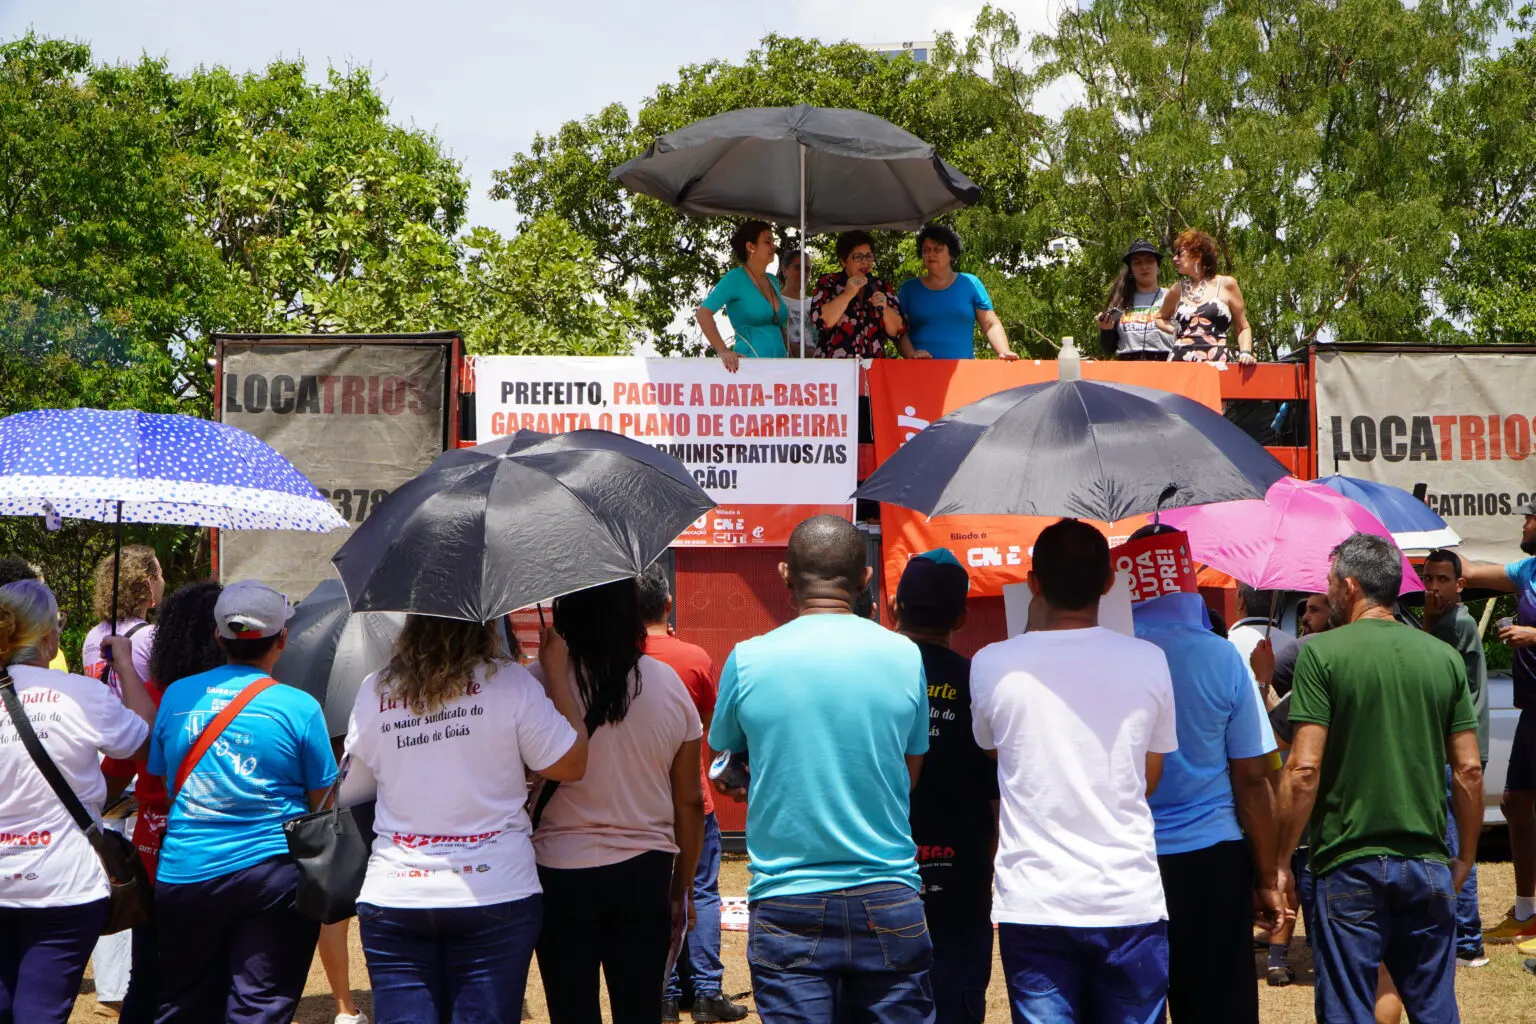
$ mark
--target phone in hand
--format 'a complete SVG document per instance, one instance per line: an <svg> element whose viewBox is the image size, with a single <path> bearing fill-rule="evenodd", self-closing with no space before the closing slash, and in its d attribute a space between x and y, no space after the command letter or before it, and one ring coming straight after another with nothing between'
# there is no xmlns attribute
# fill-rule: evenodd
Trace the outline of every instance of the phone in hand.
<svg viewBox="0 0 1536 1024"><path fill-rule="evenodd" d="M1123 317L1124 310L1117 306L1111 306L1106 310L1104 315L1109 319L1111 325L1117 325Z"/></svg>

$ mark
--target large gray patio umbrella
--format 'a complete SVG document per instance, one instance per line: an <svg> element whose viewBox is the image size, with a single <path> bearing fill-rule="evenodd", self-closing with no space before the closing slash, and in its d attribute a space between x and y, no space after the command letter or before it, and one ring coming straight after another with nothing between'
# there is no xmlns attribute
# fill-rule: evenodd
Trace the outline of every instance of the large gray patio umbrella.
<svg viewBox="0 0 1536 1024"><path fill-rule="evenodd" d="M861 229L915 230L934 217L976 202L981 189L935 154L933 146L882 118L857 110L801 106L746 108L707 118L660 137L641 155L612 170L610 177L637 193L651 196L694 215L752 217L788 225L799 224L802 246L807 234ZM802 259L802 295L805 291L805 267Z"/></svg>

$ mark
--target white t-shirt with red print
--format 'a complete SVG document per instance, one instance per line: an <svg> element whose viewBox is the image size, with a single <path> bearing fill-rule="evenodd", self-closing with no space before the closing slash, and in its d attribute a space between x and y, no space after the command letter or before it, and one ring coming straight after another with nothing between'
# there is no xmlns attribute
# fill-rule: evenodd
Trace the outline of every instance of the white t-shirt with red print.
<svg viewBox="0 0 1536 1024"><path fill-rule="evenodd" d="M26 750L8 713L0 706L0 907L68 907L108 897L108 882L97 855ZM107 787L100 768L101 755L127 759L144 744L150 725L128 709L98 680L32 666L14 665L8 669L29 722L67 783L93 818L100 816Z"/></svg>
<svg viewBox="0 0 1536 1024"><path fill-rule="evenodd" d="M573 745L577 734L531 674L520 665L504 661L479 668L464 694L425 714L379 694L377 673L366 678L358 690L344 746L351 759L343 794L370 789L368 775L376 788L375 841L359 902L390 908L440 908L485 906L522 899L540 892L526 808L525 765L537 771L557 762Z"/></svg>

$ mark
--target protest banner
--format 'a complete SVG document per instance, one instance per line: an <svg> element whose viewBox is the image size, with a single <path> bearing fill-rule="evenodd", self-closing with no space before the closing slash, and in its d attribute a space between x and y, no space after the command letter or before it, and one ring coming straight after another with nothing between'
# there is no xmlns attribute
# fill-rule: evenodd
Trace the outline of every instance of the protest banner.
<svg viewBox="0 0 1536 1024"><path fill-rule="evenodd" d="M678 546L784 545L795 525L808 516L828 512L851 519L857 453L858 365L851 361L743 360L739 373L729 374L718 360L622 357L590 358L488 356L474 359L477 437L481 443L524 428L549 433L581 429L607 429L655 446L681 461L719 506L699 519L677 541Z"/></svg>
<svg viewBox="0 0 1536 1024"><path fill-rule="evenodd" d="M1533 418L1530 397L1533 349L1433 348L1423 346L1341 345L1318 347L1315 367L1319 473L1333 472L1399 487L1414 494L1442 516L1463 540L1457 550L1468 559L1508 562L1519 558L1520 516L1536 495L1536 460L1532 459Z"/></svg>
<svg viewBox="0 0 1536 1024"><path fill-rule="evenodd" d="M452 335L381 337L364 340L334 340L323 337L274 337L216 336L219 367L218 410L221 421L242 429L269 443L305 475L353 526L362 522L396 488L427 467L450 443L448 387L457 338ZM334 573L329 560L351 531L339 530L326 535L284 531L219 531L218 574L225 581L256 577L298 600Z"/></svg>
<svg viewBox="0 0 1536 1024"><path fill-rule="evenodd" d="M875 360L868 371L876 460L881 464L918 431L957 408L1003 390L1058 379L1056 362L1022 360L1010 363L990 360L940 361ZM1005 584L1023 582L1028 572L1030 549L1039 532L1055 520L1051 517L956 515L930 518L887 503L882 504L881 521L886 592L892 594L910 556L938 547L947 547L966 565L971 576L971 597L999 597ZM1221 372L1210 364L1084 361L1082 378L1140 385L1177 393L1220 411ZM1114 545L1122 543L1148 519L1138 515L1116 523L1094 523Z"/></svg>
<svg viewBox="0 0 1536 1024"><path fill-rule="evenodd" d="M1117 573L1123 574L1132 605L1173 593L1198 593L1199 588L1194 561L1191 556L1187 534L1176 532L1158 534L1133 540L1111 549L1111 563Z"/></svg>

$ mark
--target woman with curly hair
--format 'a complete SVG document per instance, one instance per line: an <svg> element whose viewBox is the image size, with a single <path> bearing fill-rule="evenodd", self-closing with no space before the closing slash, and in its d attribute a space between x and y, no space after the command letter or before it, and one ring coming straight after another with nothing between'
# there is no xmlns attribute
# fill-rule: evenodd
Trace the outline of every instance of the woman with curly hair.
<svg viewBox="0 0 1536 1024"><path fill-rule="evenodd" d="M515 1023L520 1015L528 970L544 912L526 805L525 766L558 781L580 780L587 766L587 731L570 692L555 691L553 702L533 676L515 660L498 658L495 624L410 615L387 667L363 680L352 711L345 744L348 795L376 789L375 841L357 906L361 939L373 990L375 1024L433 1024L467 1020ZM565 647L549 635L539 649L541 661L555 678L566 672Z"/></svg>
<svg viewBox="0 0 1536 1024"><path fill-rule="evenodd" d="M1196 361L1227 362L1230 355L1228 340L1232 332L1236 333L1238 346L1237 361L1244 366L1256 363L1252 347L1252 331L1246 316L1245 302L1240 288L1234 277L1217 274L1217 257L1215 243L1206 233L1191 229L1179 235L1174 244L1174 267L1182 277L1167 293L1157 316L1157 328L1174 336L1172 361Z"/></svg>
<svg viewBox="0 0 1536 1024"><path fill-rule="evenodd" d="M699 766L702 728L699 713L676 671L644 653L646 634L636 580L625 579L565 596L554 604L554 627L569 649L569 670L544 676L551 693L574 692L592 734L586 777L574 784L561 786L547 803L533 840L547 911L538 944L539 964L552 1024L587 1024L600 1020L599 972L606 982L613 1024L655 1024L660 1019L669 945L693 915L692 885L703 840L704 810Z"/></svg>
<svg viewBox="0 0 1536 1024"><path fill-rule="evenodd" d="M82 661L86 676L111 679L105 672L107 665L100 652L100 638L112 634L127 636L133 640L134 662L141 679L149 677L149 662L155 628L147 622L148 611L158 605L164 593L165 581L154 547L134 545L121 549L115 605L114 600L114 556L109 554L98 563L94 576L93 609L99 623L87 633L82 650ZM117 617L115 628L111 620L115 606Z"/></svg>
<svg viewBox="0 0 1536 1024"><path fill-rule="evenodd" d="M157 708L166 688L183 678L215 669L226 662L215 638L214 607L223 588L217 581L207 580L184 585L161 603L143 686ZM169 798L163 778L148 773L145 758L129 761L106 759L101 766L107 778L125 784L136 777L135 791L138 807L132 840L153 883L169 811ZM121 1024L152 1024L158 1005L157 935L153 919L132 932L132 970L120 1016Z"/></svg>

